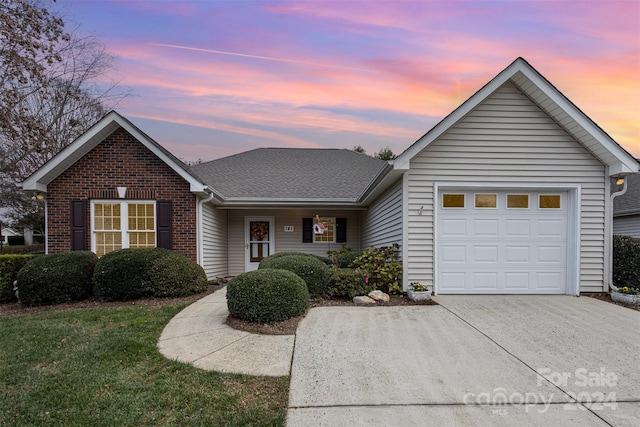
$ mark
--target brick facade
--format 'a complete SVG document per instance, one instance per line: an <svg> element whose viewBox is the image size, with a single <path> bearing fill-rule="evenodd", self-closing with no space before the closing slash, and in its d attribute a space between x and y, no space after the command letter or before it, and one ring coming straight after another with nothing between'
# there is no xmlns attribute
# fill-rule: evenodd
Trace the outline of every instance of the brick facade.
<svg viewBox="0 0 640 427"><path fill-rule="evenodd" d="M197 243L196 196L190 192L190 185L164 162L126 131L120 127L47 186L47 203L48 249L50 253L71 250L71 201L81 199L87 200L87 247L91 249L90 199L117 199L117 187L127 187L127 196L125 200L170 200L172 204L172 248L186 255L193 260L197 261Z"/></svg>

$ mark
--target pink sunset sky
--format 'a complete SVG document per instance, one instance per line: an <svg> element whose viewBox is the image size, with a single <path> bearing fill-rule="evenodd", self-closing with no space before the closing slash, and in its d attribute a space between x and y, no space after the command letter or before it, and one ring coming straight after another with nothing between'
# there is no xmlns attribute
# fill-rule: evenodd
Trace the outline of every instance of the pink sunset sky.
<svg viewBox="0 0 640 427"><path fill-rule="evenodd" d="M58 0L58 4L84 33L96 34L116 58L116 70L112 76L134 93L115 109L177 156L185 160L209 160L260 147L352 148L360 144L370 154L388 146L398 155L518 57L522 56L631 154L640 158L640 1L339 1L154 1Z"/></svg>

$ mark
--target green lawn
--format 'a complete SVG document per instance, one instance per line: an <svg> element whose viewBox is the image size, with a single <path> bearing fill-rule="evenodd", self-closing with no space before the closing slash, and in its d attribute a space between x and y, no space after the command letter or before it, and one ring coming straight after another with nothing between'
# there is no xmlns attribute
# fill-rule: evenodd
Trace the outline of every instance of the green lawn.
<svg viewBox="0 0 640 427"><path fill-rule="evenodd" d="M289 381L288 377L273 378L223 374L203 371L184 364L165 359L157 350L157 340L163 328L185 303L156 307L134 305L114 308L82 309L0 317L0 426L52 425L77 426L166 426L172 425L281 426L285 423Z"/></svg>

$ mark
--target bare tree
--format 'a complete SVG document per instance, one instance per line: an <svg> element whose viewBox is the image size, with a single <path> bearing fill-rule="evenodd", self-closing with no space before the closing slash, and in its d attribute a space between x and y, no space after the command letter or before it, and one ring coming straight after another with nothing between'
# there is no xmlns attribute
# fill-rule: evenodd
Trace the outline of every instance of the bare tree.
<svg viewBox="0 0 640 427"><path fill-rule="evenodd" d="M104 84L100 81L112 70L113 59L105 50L103 45L93 37L82 37L65 31L65 24L61 15L46 8L54 5L51 0L4 0L0 7L0 63L5 71L0 77L0 206L9 210L9 218L17 225L35 226L42 223L42 207L19 189L17 185L87 129L104 114L106 109L117 104L127 94L115 83Z"/></svg>
<svg viewBox="0 0 640 427"><path fill-rule="evenodd" d="M395 159L397 157L392 151L389 147L385 147L378 152L373 155L373 157L375 157L381 160L383 160L387 161Z"/></svg>

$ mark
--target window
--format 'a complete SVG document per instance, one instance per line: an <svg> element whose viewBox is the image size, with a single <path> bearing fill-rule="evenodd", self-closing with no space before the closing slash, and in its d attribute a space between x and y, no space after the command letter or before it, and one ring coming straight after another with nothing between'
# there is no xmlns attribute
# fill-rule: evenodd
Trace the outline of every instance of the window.
<svg viewBox="0 0 640 427"><path fill-rule="evenodd" d="M318 227L314 223L314 243L336 243L336 228L335 226L336 222L335 218L331 218L321 217L320 221L324 227ZM318 232L322 230L324 231L321 234Z"/></svg>
<svg viewBox="0 0 640 427"><path fill-rule="evenodd" d="M465 194L443 194L443 208L465 208Z"/></svg>
<svg viewBox="0 0 640 427"><path fill-rule="evenodd" d="M99 257L111 251L126 248L147 248L156 246L156 233L155 202L140 202L98 201L92 203L92 249Z"/></svg>
<svg viewBox="0 0 640 427"><path fill-rule="evenodd" d="M529 196L526 194L507 194L507 209L527 209L529 206Z"/></svg>
<svg viewBox="0 0 640 427"><path fill-rule="evenodd" d="M497 208L497 194L475 194L475 208Z"/></svg>
<svg viewBox="0 0 640 427"><path fill-rule="evenodd" d="M560 195L544 195L540 194L539 197L539 209L561 209L561 199Z"/></svg>

